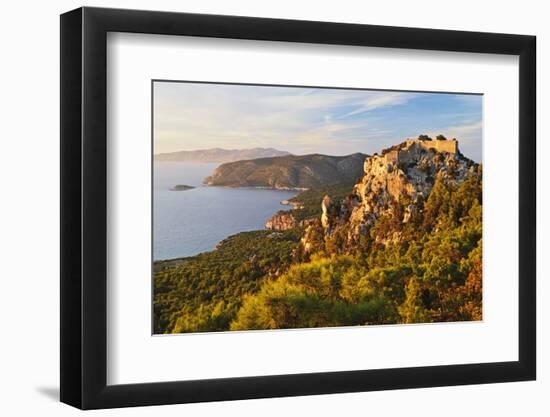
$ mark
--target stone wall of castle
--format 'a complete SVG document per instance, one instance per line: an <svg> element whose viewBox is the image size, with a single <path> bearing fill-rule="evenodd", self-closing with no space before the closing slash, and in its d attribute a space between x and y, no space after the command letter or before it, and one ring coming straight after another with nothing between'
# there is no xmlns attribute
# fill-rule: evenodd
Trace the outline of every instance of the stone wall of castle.
<svg viewBox="0 0 550 417"><path fill-rule="evenodd" d="M459 153L458 146L458 142L456 139L450 140L438 140L426 141L415 139L409 139L404 142L404 146L386 151L383 153L383 157L386 163L394 164L409 163L412 159L416 158L416 153L415 149L418 150L418 145L428 150L430 149L434 149L439 152L445 152L453 154ZM369 168L368 159L365 162L365 172Z"/></svg>
<svg viewBox="0 0 550 417"><path fill-rule="evenodd" d="M458 153L458 142L455 140L434 140L430 141L418 141L421 145L427 149L431 149L432 148L440 152Z"/></svg>

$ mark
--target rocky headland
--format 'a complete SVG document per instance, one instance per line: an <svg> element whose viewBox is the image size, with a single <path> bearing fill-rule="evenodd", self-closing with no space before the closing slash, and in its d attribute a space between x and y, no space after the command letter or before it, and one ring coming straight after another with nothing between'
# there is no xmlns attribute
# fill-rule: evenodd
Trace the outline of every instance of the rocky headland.
<svg viewBox="0 0 550 417"><path fill-rule="evenodd" d="M362 169L366 154L358 153L352 155L342 156L332 156L317 154L295 156L291 155L269 158L264 158L226 163L219 166L210 177L205 178L204 183L213 186L244 187L262 187L276 189L308 189L330 184L335 184L357 180L362 174Z"/></svg>

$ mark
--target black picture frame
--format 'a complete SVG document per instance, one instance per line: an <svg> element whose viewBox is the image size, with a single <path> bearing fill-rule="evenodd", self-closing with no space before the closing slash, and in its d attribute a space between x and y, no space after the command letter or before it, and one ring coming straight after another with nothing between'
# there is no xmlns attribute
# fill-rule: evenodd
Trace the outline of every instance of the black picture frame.
<svg viewBox="0 0 550 417"><path fill-rule="evenodd" d="M536 376L536 115L536 38L532 36L395 27L242 17L83 7L61 15L61 358L61 401L82 409L89 409L290 396L534 380ZM505 362L265 376L107 386L107 284L106 264L107 252L107 180L106 41L108 32L120 32L276 41L516 55L519 59L519 294L519 361Z"/></svg>

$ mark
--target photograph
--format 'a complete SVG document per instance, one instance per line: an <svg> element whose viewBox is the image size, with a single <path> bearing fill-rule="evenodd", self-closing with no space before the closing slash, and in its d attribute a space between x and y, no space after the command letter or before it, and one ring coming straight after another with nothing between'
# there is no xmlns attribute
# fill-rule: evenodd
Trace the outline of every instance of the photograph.
<svg viewBox="0 0 550 417"><path fill-rule="evenodd" d="M427 92L316 87L213 83L174 80L152 80L153 199L152 285L153 289L153 334L161 334L415 324L483 321L482 202L483 95L472 93Z"/></svg>

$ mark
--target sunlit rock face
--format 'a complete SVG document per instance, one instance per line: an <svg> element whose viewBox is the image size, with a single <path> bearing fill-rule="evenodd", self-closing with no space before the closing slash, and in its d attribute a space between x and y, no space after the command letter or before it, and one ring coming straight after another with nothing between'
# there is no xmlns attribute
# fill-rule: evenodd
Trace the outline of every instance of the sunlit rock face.
<svg viewBox="0 0 550 417"><path fill-rule="evenodd" d="M282 231L289 230L297 226L296 220L290 211L279 211L268 220L265 225L266 229L277 231Z"/></svg>
<svg viewBox="0 0 550 417"><path fill-rule="evenodd" d="M426 201L437 178L458 185L476 171L477 164L460 153L457 140L436 140L432 141L416 140L407 140L400 144L384 150L380 156L376 154L365 159L364 164L364 175L353 188L349 194L337 208L328 195L323 201L321 223L326 234L331 234L344 229L347 235L347 241L351 244L363 235L367 234L378 218L384 215L399 216L399 221L406 223L417 213L419 200Z"/></svg>

